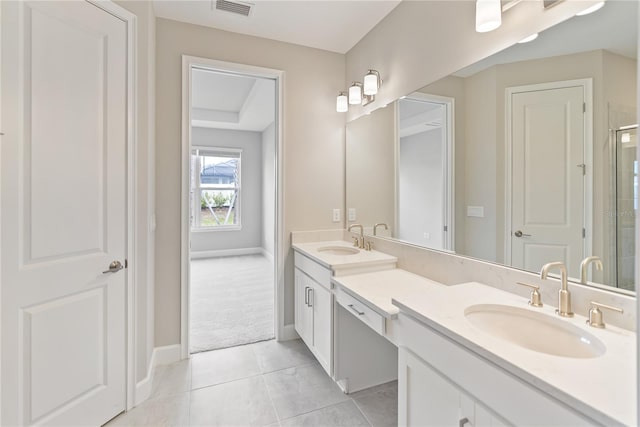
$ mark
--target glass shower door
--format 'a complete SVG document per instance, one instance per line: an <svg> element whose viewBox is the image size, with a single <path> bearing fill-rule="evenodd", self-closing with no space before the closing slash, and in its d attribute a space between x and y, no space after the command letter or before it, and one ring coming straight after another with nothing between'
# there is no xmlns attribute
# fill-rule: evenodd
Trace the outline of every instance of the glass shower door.
<svg viewBox="0 0 640 427"><path fill-rule="evenodd" d="M615 201L616 205L616 259L617 287L629 290L635 290L635 221L638 208L638 176L637 143L637 126L617 130L615 139L616 163Z"/></svg>

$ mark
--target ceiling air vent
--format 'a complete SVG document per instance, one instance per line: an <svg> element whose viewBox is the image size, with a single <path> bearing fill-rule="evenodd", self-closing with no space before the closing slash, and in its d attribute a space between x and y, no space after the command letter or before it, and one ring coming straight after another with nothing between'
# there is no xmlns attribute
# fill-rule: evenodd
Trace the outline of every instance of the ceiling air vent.
<svg viewBox="0 0 640 427"><path fill-rule="evenodd" d="M254 4L245 2L224 0L215 0L215 8L218 10L224 11L241 15L245 16L249 16L252 8Z"/></svg>

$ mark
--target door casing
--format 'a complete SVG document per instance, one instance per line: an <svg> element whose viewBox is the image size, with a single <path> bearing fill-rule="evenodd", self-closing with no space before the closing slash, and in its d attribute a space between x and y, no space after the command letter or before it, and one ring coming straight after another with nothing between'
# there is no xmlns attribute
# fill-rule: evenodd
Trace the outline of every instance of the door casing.
<svg viewBox="0 0 640 427"><path fill-rule="evenodd" d="M182 99L181 190L181 326L181 338L180 343L182 360L189 358L189 335L190 321L189 304L190 292L189 288L190 276L190 226L189 222L190 202L189 162L191 150L191 68L200 67L217 71L272 79L276 80L276 113L275 198L275 243L274 247L275 313L275 340L293 339L297 336L292 326L285 328L284 319L284 261L285 257L283 217L284 210L282 169L283 151L283 141L282 136L284 71L187 55L182 55Z"/></svg>

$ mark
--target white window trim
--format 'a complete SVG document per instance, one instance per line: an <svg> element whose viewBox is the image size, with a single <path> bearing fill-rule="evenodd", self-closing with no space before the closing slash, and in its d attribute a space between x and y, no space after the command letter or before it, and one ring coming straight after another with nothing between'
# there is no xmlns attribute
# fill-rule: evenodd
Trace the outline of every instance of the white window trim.
<svg viewBox="0 0 640 427"><path fill-rule="evenodd" d="M209 146L192 146L191 155L194 155L196 151L202 151L214 155L217 153L223 153L236 154L239 160L238 165L238 184L237 186L238 196L234 204L237 223L232 225L204 226L190 227L191 233L208 233L213 232L236 231L242 230L242 215L241 211L242 187L242 154L243 150L238 148L219 147ZM199 200L202 189L199 176L195 188L190 184L190 190L199 195L194 198L194 203L192 207L194 218L196 217L196 204L200 206Z"/></svg>

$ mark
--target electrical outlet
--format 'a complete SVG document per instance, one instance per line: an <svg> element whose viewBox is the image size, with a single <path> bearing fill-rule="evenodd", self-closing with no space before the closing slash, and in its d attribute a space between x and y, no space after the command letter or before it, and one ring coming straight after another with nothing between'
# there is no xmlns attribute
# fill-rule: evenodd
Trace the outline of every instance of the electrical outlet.
<svg viewBox="0 0 640 427"><path fill-rule="evenodd" d="M352 222L355 221L356 221L356 209L354 208L349 208L348 211L348 221Z"/></svg>
<svg viewBox="0 0 640 427"><path fill-rule="evenodd" d="M341 220L341 213L340 209L336 208L337 209L333 209L332 216L333 223L334 222L340 222Z"/></svg>

